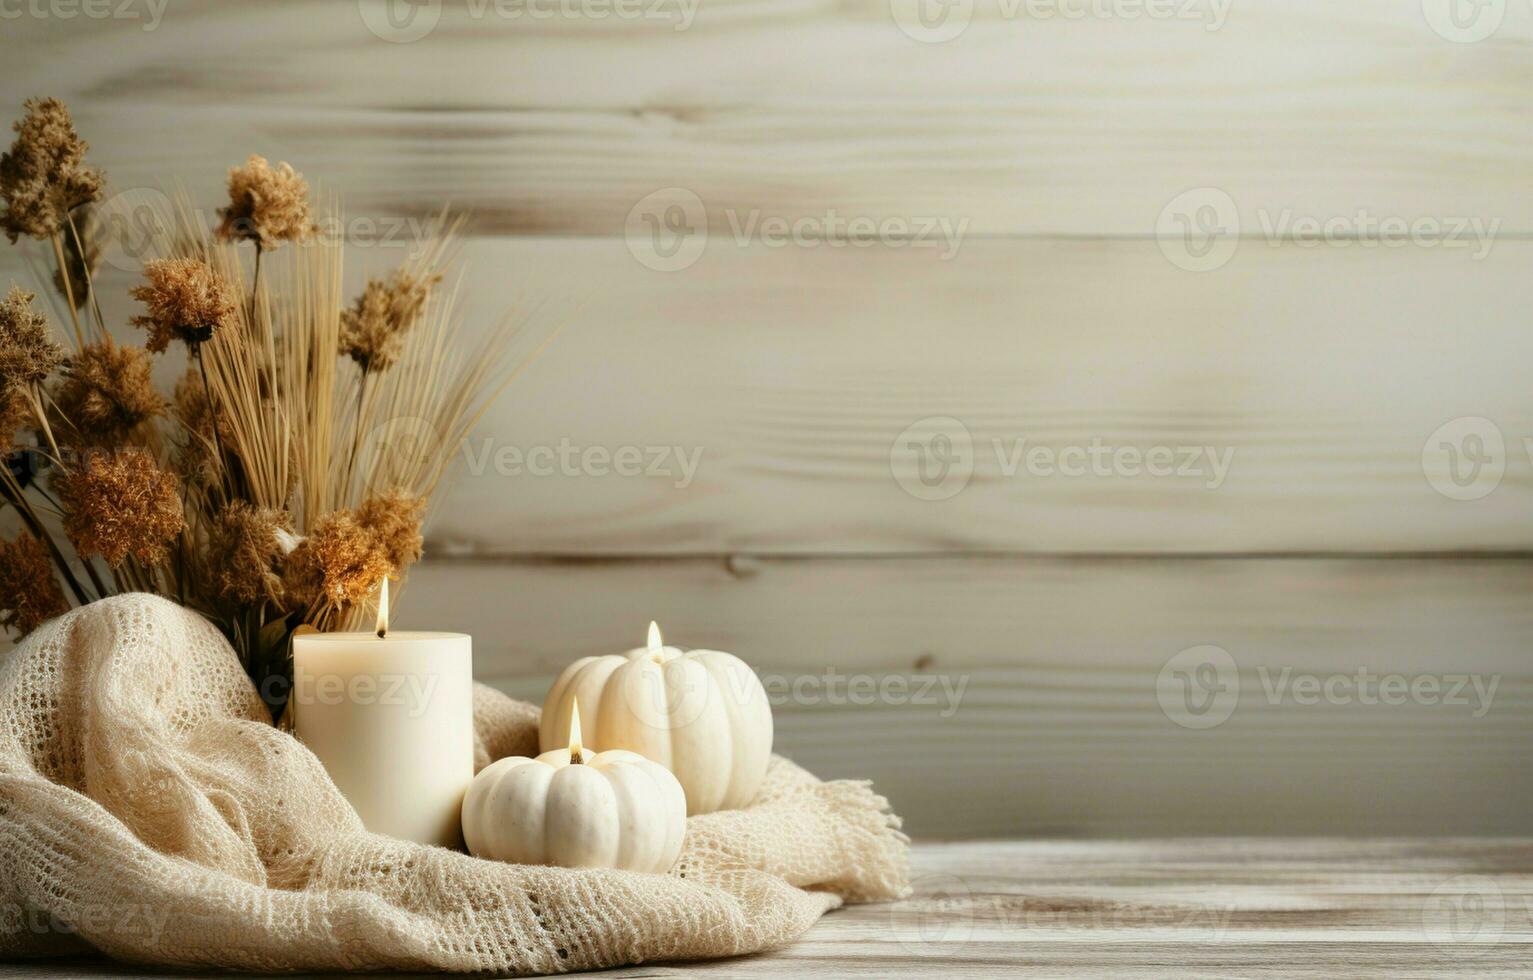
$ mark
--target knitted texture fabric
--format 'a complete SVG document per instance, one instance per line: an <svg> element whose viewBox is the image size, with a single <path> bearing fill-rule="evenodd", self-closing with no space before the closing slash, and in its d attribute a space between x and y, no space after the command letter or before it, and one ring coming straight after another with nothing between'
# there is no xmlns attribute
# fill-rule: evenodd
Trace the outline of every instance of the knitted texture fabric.
<svg viewBox="0 0 1533 980"><path fill-rule="evenodd" d="M212 625L168 600L128 594L80 608L34 631L0 666L0 958L103 952L123 960L153 965L251 970L438 970L528 975L748 953L786 944L840 903L896 898L907 892L906 839L886 804L864 782L822 782L785 759L774 758L760 796L749 808L691 817L681 858L669 875L510 865L370 834L306 747L276 727L227 642ZM478 766L507 754L536 754L538 710L480 686L475 697Z"/></svg>

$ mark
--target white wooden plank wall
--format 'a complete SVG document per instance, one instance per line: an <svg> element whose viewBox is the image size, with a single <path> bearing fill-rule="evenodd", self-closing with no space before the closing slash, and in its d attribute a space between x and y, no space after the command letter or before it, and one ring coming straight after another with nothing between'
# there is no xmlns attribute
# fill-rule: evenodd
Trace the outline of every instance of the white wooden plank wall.
<svg viewBox="0 0 1533 980"><path fill-rule="evenodd" d="M405 599L405 623L473 629L482 678L534 698L569 657L634 645L652 616L680 643L734 648L779 684L779 746L824 773L877 778L920 835L1527 833L1533 799L1529 587L1533 582L1533 402L1527 397L1533 246L1533 6L1506 3L1497 29L1445 20L1437 2L1244 0L1166 6L976 3L971 18L922 28L904 3L656 2L657 17L565 15L453 2L416 11L436 26L413 43L387 43L367 28L377 8L353 3L173 3L155 20L48 16L0 20L6 117L31 93L63 96L127 202L174 175L212 209L225 169L252 151L291 162L346 202L356 281L403 259L414 220L448 200L475 212L463 257L469 323L488 324L522 294L550 298L568 326L465 448L465 465ZM1227 721L1201 730L1164 701L1181 649L1225 649L1211 678L1239 692ZM1451 688L1460 674L1495 689L1487 704L1419 693L1401 705L1362 703L1358 671ZM657 261L646 221L684 217L677 259ZM886 686L872 705L842 704L832 690L844 674ZM1274 685L1286 669L1341 692L1316 704ZM933 684L934 704L887 693L891 674ZM128 268L107 270L109 316L124 319ZM645 473L612 473L617 455L637 452ZM7 249L0 272L28 273Z"/></svg>

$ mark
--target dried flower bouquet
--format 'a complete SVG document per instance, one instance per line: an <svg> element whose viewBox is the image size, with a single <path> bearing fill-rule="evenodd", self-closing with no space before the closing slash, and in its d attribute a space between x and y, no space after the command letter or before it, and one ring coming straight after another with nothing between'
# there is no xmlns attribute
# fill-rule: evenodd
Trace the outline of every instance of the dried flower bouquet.
<svg viewBox="0 0 1533 980"><path fill-rule="evenodd" d="M99 302L95 273L102 242L92 218L104 194L105 176L85 163L86 146L59 100L28 100L13 146L0 160L0 226L13 244L26 237L46 244L69 323L61 344L33 294L13 284L0 308L0 509L15 514L16 537L0 538L0 624L21 635L73 605L124 591L153 591L197 610L227 634L268 703L279 712L287 695L290 635L303 623L325 630L356 625L381 578L400 575L422 555L422 524L430 501L468 430L515 374L503 354L517 321L511 318L474 350L464 349L443 271L458 222L441 217L401 268L369 282L351 304L341 295L343 244L315 234L308 187L300 173L255 156L229 173L229 201L210 230L183 196L155 209L131 326L143 329L143 347L113 335ZM154 359L177 349L187 356L187 371L168 399L151 382Z"/></svg>

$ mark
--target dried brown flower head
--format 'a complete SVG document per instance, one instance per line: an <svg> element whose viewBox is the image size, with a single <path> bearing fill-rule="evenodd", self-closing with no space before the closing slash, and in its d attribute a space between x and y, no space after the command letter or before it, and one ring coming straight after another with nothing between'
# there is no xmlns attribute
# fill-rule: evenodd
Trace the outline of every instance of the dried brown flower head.
<svg viewBox="0 0 1533 980"><path fill-rule="evenodd" d="M163 353L172 340L181 340L191 348L210 339L216 330L230 323L236 309L236 302L226 281L207 264L196 258L154 260L145 264L144 272L148 284L133 288L130 295L145 304L147 313L132 318L132 323L149 331L148 350Z"/></svg>
<svg viewBox="0 0 1533 980"><path fill-rule="evenodd" d="M93 208L87 207L81 209L75 216L75 225L80 237L78 243L73 232L66 232L61 235L66 264L64 269L54 269L53 283L58 293L66 298L72 296L78 301L86 295L87 287L98 267L104 241L104 233L100 223L96 221ZM68 273L68 289L64 275L65 268Z"/></svg>
<svg viewBox="0 0 1533 980"><path fill-rule="evenodd" d="M231 168L228 179L230 206L218 210L222 221L216 232L222 239L235 241L248 240L265 249L275 248L284 241L300 241L309 237L315 229L310 217L309 188L301 175L285 162L273 167L260 155L251 155L244 166Z"/></svg>
<svg viewBox="0 0 1533 980"><path fill-rule="evenodd" d="M59 233L72 209L100 198L105 181L102 172L84 165L84 156L88 146L75 132L67 106L55 98L26 100L26 115L12 126L18 135L8 153L0 156L0 196L6 205L0 213L0 226L13 244L22 235L45 239Z"/></svg>
<svg viewBox="0 0 1533 980"><path fill-rule="evenodd" d="M109 339L87 345L66 361L63 380L53 391L55 431L64 441L76 446L111 446L123 442L143 424L164 412L166 402L151 384L151 358L143 348L121 345Z"/></svg>
<svg viewBox="0 0 1533 980"><path fill-rule="evenodd" d="M69 606L56 577L49 554L41 541L29 533L24 532L13 542L0 541L0 612L0 625L15 631L21 637L46 621L68 610Z"/></svg>
<svg viewBox="0 0 1533 980"><path fill-rule="evenodd" d="M0 394L10 395L43 381L62 361L65 351L51 339L46 316L32 309L33 294L13 285L0 306Z"/></svg>
<svg viewBox="0 0 1533 980"><path fill-rule="evenodd" d="M210 585L214 594L225 600L247 604L265 600L281 602L284 592L283 579L278 570L290 549L289 543L294 541L290 517L284 511L256 507L244 501L235 501L217 514L209 525L208 552L210 560Z"/></svg>
<svg viewBox="0 0 1533 980"><path fill-rule="evenodd" d="M417 277L403 270L396 270L383 279L370 279L350 310L342 310L340 322L340 352L351 357L365 371L387 369L397 361L403 349L404 335L422 316L432 288L442 279L440 275Z"/></svg>
<svg viewBox="0 0 1533 980"><path fill-rule="evenodd" d="M18 432L32 421L32 412L28 402L18 391L0 396L0 456L7 454L17 447L16 437ZM0 465L6 465L6 461L0 459Z"/></svg>
<svg viewBox="0 0 1533 980"><path fill-rule="evenodd" d="M177 478L160 467L149 453L136 447L110 451L92 451L83 456L72 471L55 481L65 508L63 527L82 557L100 554L114 568L130 555L145 565L158 564L168 556L167 543L185 528Z"/></svg>
<svg viewBox="0 0 1533 980"><path fill-rule="evenodd" d="M331 605L342 609L363 600L391 570L387 552L377 536L349 510L337 510L319 519L310 535L301 542L290 556L286 584L290 595L309 605L322 597Z"/></svg>
<svg viewBox="0 0 1533 980"><path fill-rule="evenodd" d="M426 503L425 499L402 489L394 489L371 497L358 508L356 514L358 521L373 533L384 550L391 567L391 573L398 573L420 558L423 551L422 523L424 518Z"/></svg>

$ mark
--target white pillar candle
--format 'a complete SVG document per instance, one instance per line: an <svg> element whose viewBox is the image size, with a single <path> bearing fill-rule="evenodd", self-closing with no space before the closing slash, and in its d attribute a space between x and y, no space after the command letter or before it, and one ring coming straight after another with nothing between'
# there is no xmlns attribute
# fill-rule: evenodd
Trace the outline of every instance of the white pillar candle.
<svg viewBox="0 0 1533 980"><path fill-rule="evenodd" d="M310 633L293 637L293 704L295 733L317 757L370 831L427 844L456 847L461 844L460 809L464 792L473 778L472 665L470 635L439 632L388 632L386 582L381 596L378 632Z"/></svg>

